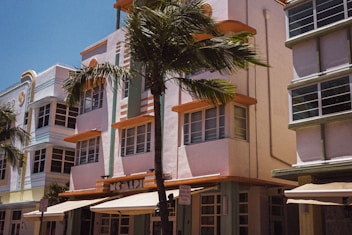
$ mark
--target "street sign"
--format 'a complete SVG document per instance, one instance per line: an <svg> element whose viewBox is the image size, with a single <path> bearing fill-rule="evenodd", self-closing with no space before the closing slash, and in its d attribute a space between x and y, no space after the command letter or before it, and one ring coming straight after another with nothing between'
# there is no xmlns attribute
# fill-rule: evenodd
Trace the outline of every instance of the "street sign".
<svg viewBox="0 0 352 235"><path fill-rule="evenodd" d="M191 186L189 185L180 185L179 188L179 197L178 204L181 205L191 205Z"/></svg>
<svg viewBox="0 0 352 235"><path fill-rule="evenodd" d="M48 203L48 199L43 198L43 199L40 200L40 204L39 211L41 212L45 212L47 211Z"/></svg>

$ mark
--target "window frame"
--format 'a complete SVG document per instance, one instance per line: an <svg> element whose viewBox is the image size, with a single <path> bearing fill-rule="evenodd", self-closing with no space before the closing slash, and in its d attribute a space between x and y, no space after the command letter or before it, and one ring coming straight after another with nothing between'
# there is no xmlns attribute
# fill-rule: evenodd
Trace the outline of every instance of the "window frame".
<svg viewBox="0 0 352 235"><path fill-rule="evenodd" d="M290 118L291 122L294 122L308 120L314 118L324 117L328 115L335 115L339 113L345 112L352 111L352 84L350 75L340 77L336 78L319 82L302 87L297 88L289 90L290 98ZM335 110L338 106L343 107L339 110ZM338 90L339 88L346 89L341 92ZM328 108L332 108L333 110L327 111ZM308 91L304 94L304 90ZM345 104L345 107L340 106ZM345 100L347 97L349 100Z"/></svg>
<svg viewBox="0 0 352 235"><path fill-rule="evenodd" d="M45 166L47 150L46 148L42 148L44 149L39 149L34 151L33 168L33 174L45 172ZM38 165L38 166L35 165L39 164Z"/></svg>
<svg viewBox="0 0 352 235"><path fill-rule="evenodd" d="M51 107L51 103L44 105L38 108L38 122L37 129L42 128L50 125L50 119Z"/></svg>
<svg viewBox="0 0 352 235"><path fill-rule="evenodd" d="M76 145L75 164L75 166L99 162L100 141L100 136L99 136L92 138L78 141ZM94 145L92 145L93 140L94 141ZM91 152L89 152L93 150L95 151Z"/></svg>
<svg viewBox="0 0 352 235"><path fill-rule="evenodd" d="M121 140L120 147L121 157L126 157L132 155L143 153L146 153L151 151L151 122L149 122L134 126L128 127L121 129ZM140 132L137 130L140 128L144 128L144 131Z"/></svg>
<svg viewBox="0 0 352 235"><path fill-rule="evenodd" d="M75 162L75 150L73 149L69 149L58 147L53 147L52 150L51 164L50 168L50 172L52 172L64 174L70 174L71 168L72 167L74 166ZM53 167L60 168L60 170L58 171L53 169ZM61 154L59 153L56 154L55 151L62 151ZM60 166L54 164L54 162L59 163L60 163ZM72 152L72 155L66 154L70 152Z"/></svg>
<svg viewBox="0 0 352 235"><path fill-rule="evenodd" d="M79 110L78 109L77 107L68 107L64 104L58 103L56 104L55 117L55 125L62 126L68 128L75 129L76 125L76 118L78 115ZM58 107L61 106L63 107Z"/></svg>
<svg viewBox="0 0 352 235"><path fill-rule="evenodd" d="M226 127L225 118L225 105L219 105L214 107L198 110L194 110L189 112L185 112L183 115L184 124L183 122L183 144L186 145L201 143L208 141L216 140L225 138L225 125ZM215 111L215 115L211 114L212 111ZM214 120L215 122L215 128L214 125ZM216 132L214 136L214 131Z"/></svg>
<svg viewBox="0 0 352 235"><path fill-rule="evenodd" d="M234 138L247 141L248 139L248 130L249 132L248 124L249 120L248 119L249 115L248 114L248 107L242 106L236 104L232 107L234 107ZM243 111L244 115L245 116L240 115L239 114L238 116L239 112L235 110L241 109ZM240 127L236 124L239 123L240 121L242 125L244 121L244 129L242 126Z"/></svg>
<svg viewBox="0 0 352 235"><path fill-rule="evenodd" d="M200 195L200 199L199 204L200 202L199 224L199 230L200 234L203 234L203 229L208 229L212 230L212 234L216 235L220 235L221 233L221 226L222 204L222 197L220 193L214 193L212 194L204 194ZM206 202L202 200L206 197L211 198L212 196L213 200L213 201ZM209 218L208 222L207 218ZM212 224L210 223L213 222Z"/></svg>
<svg viewBox="0 0 352 235"><path fill-rule="evenodd" d="M80 100L79 113L80 114L82 114L90 112L94 110L99 109L103 107L105 86L105 83L100 83L93 87L89 88L84 91Z"/></svg>
<svg viewBox="0 0 352 235"><path fill-rule="evenodd" d="M131 231L132 227L132 217L128 215L114 214L101 214L100 223L99 234L103 235L107 235L112 234L112 230L113 226L114 225L113 220L119 224L114 228L118 229L117 233L113 233L115 234L122 235L129 235Z"/></svg>
<svg viewBox="0 0 352 235"><path fill-rule="evenodd" d="M318 2L322 0L312 0L310 1L304 1L303 3L295 5L291 8L287 9L287 20L288 38L296 37L300 35L317 29L348 18L352 16L352 0L333 0L326 2ZM306 23L302 23L305 21L306 20Z"/></svg>

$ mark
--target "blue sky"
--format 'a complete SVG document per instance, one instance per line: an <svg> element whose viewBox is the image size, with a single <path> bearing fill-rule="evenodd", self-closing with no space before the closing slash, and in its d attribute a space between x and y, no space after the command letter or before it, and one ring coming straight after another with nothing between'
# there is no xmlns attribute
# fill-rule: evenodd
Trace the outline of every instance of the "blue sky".
<svg viewBox="0 0 352 235"><path fill-rule="evenodd" d="M58 1L46 0L1 0L0 9L0 92L13 85L19 82L21 74L28 69L32 69L38 73L57 63L70 65L79 68L81 59L80 52L90 45L112 33L115 29L116 15L116 11L113 7L115 0L62 0Z"/></svg>

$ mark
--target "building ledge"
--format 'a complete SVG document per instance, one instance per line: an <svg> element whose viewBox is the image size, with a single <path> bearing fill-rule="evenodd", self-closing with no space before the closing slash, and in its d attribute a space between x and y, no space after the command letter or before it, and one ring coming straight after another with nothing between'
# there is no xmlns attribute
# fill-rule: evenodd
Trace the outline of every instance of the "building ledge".
<svg viewBox="0 0 352 235"><path fill-rule="evenodd" d="M272 177L277 178L294 181L297 181L299 176L305 176L309 175L311 176L327 178L332 177L345 176L347 175L352 176L352 161L341 161L337 162L325 161L319 164L311 165L295 166L290 168L284 169L276 169L272 171Z"/></svg>

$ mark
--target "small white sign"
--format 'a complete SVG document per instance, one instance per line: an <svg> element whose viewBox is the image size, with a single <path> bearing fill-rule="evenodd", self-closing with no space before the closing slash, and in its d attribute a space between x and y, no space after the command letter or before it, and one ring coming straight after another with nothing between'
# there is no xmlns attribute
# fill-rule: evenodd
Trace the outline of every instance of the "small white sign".
<svg viewBox="0 0 352 235"><path fill-rule="evenodd" d="M44 199L44 198L40 200L40 204L39 211L41 212L45 212L47 211L48 203L48 199Z"/></svg>
<svg viewBox="0 0 352 235"><path fill-rule="evenodd" d="M189 185L180 185L179 188L179 197L178 204L181 205L191 205L191 186Z"/></svg>

